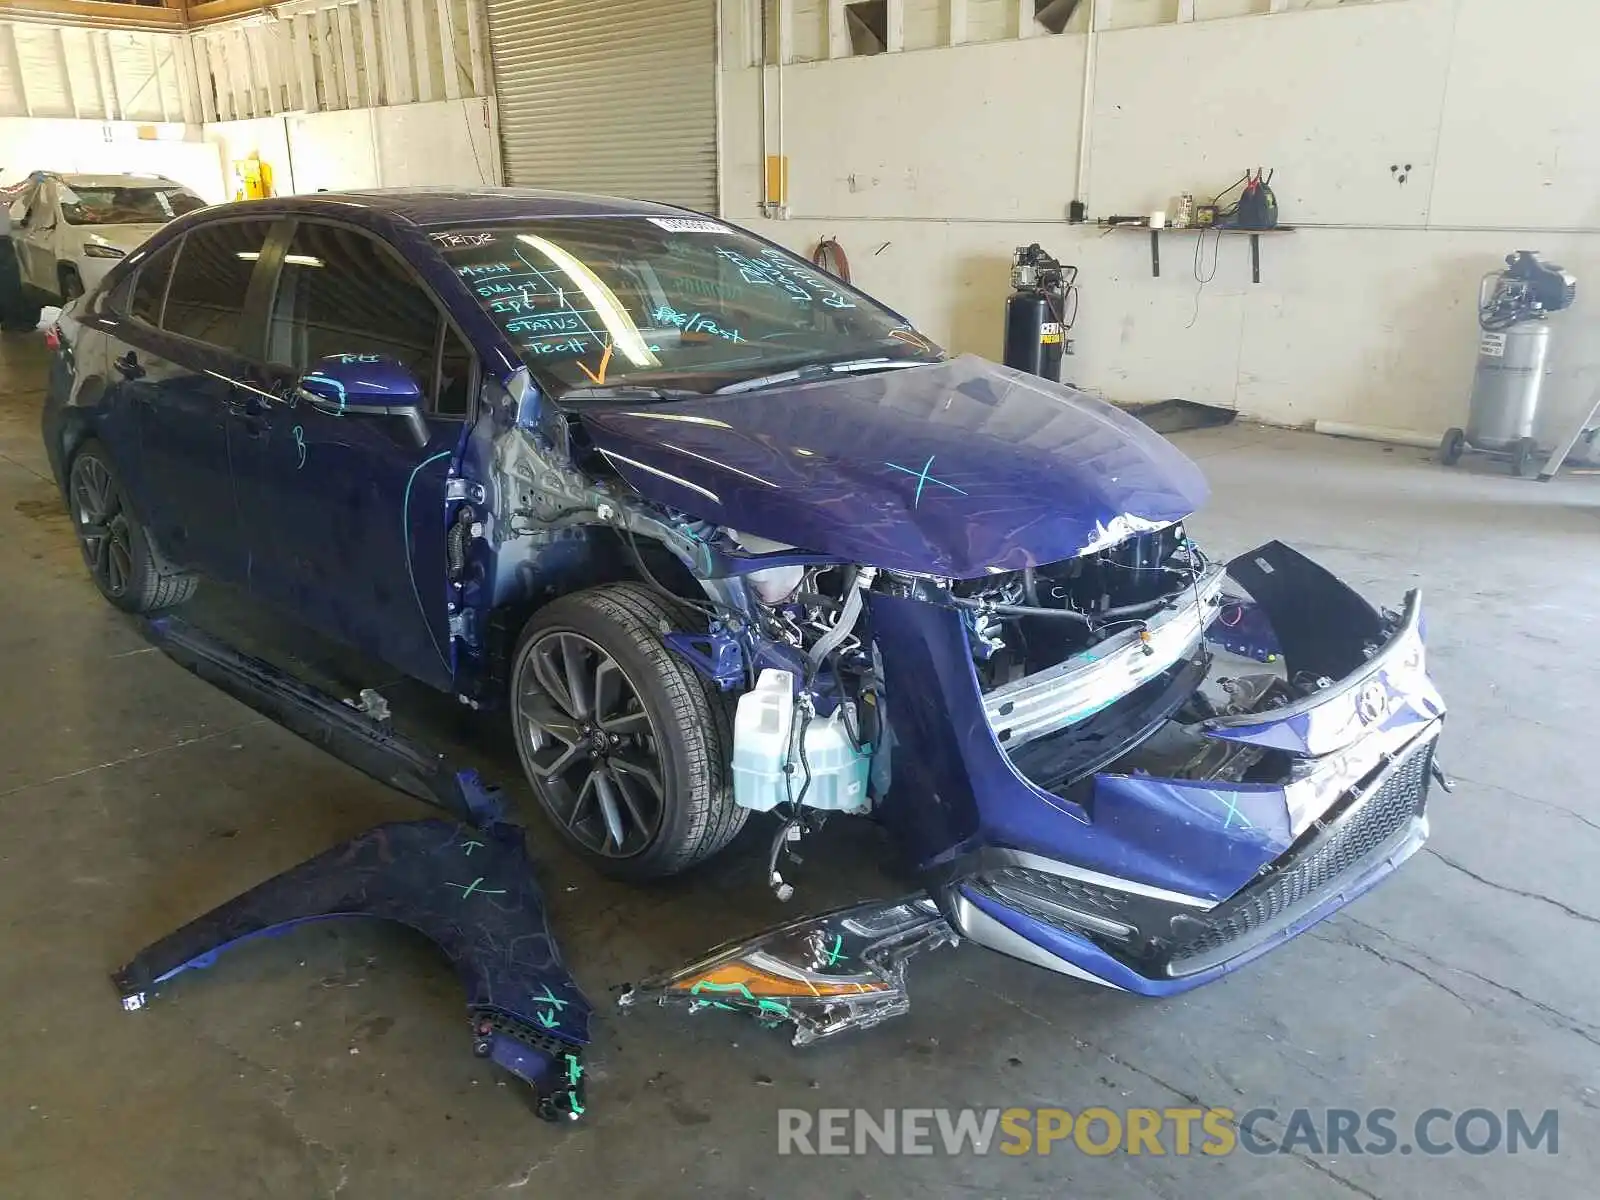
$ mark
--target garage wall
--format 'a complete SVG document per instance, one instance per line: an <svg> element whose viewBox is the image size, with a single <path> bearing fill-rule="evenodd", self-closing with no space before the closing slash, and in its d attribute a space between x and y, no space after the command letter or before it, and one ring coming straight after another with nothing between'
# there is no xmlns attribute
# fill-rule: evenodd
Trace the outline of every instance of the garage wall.
<svg viewBox="0 0 1600 1200"><path fill-rule="evenodd" d="M2 21L0 25L0 116L95 117L111 120L172 121L198 120L191 87L186 94L182 70L182 36L176 34L119 30L99 30L39 23Z"/></svg>
<svg viewBox="0 0 1600 1200"><path fill-rule="evenodd" d="M1462 418L1474 359L1476 280L1515 248L1536 248L1580 274L1579 307L1561 317L1546 424L1575 411L1600 380L1600 340L1588 337L1600 277L1600 93L1583 85L1600 35L1600 7L1591 0L1388 0L1339 6L1278 0L1101 0L1085 174L1091 214L1148 212L1187 190L1207 199L1254 166L1275 167L1284 220L1300 230L1263 238L1263 283L1250 283L1246 239L1164 235L1162 278L1151 278L1148 236L1064 223L1078 183L1089 0L1062 33L1018 37L1020 5L1006 0L1006 31L977 44L800 63L784 68L782 150L790 157L788 221L761 218L762 121L757 4L728 4L724 35L724 190L727 215L804 250L824 233L842 239L859 280L953 348L998 356L1011 250L1034 240L1081 269L1082 305L1068 376L1126 402L1179 396L1238 407L1246 415L1292 424L1323 418L1436 432ZM840 50L828 40L829 3L784 5L768 0L768 44L786 32L794 57ZM944 20L964 6L970 32L981 5L905 1L907 44L919 11ZM778 153L777 68L767 69L767 153Z"/></svg>
<svg viewBox="0 0 1600 1200"><path fill-rule="evenodd" d="M223 166L215 147L197 141L197 127L174 124L142 124L47 118L6 118L0 118L0 185L13 183L35 170L70 172L159 173L186 185L209 201L218 202L232 195L224 184Z"/></svg>
<svg viewBox="0 0 1600 1200"><path fill-rule="evenodd" d="M299 0L273 6L269 13L199 28L191 37L206 121L249 119L289 111L320 112L428 102L489 94L481 0Z"/></svg>
<svg viewBox="0 0 1600 1200"><path fill-rule="evenodd" d="M271 166L277 193L437 184L477 185L497 182L496 136L493 103L485 97L312 114L296 114L207 124L203 134L231 175L233 163L254 153Z"/></svg>

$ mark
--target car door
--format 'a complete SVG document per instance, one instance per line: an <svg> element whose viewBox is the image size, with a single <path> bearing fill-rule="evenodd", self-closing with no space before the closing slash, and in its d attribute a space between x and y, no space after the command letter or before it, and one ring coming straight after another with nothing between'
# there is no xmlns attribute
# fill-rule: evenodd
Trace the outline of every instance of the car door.
<svg viewBox="0 0 1600 1200"><path fill-rule="evenodd" d="M250 586L262 597L287 608L311 625L438 687L449 688L453 677L446 560L446 482L462 438L463 420L476 389L473 355L436 298L391 247L363 231L329 222L300 221L282 255L267 323L267 372L261 390L281 392L324 357L335 354L377 354L397 359L413 371L428 399L425 446L400 418L330 414L304 403L270 406L266 435L251 441L235 434L230 441L243 516L256 535Z"/></svg>
<svg viewBox="0 0 1600 1200"><path fill-rule="evenodd" d="M242 584L247 581L250 547L241 530L229 454L229 430L236 417L258 403L246 382L260 375L260 364L240 348L259 339L264 293L251 287L273 223L269 218L213 222L190 230L176 247L174 265L157 310L125 321L111 365L131 406L138 430L138 466L144 518L162 550L177 564L229 582ZM155 257L141 268L141 275L158 267Z"/></svg>
<svg viewBox="0 0 1600 1200"><path fill-rule="evenodd" d="M54 180L46 179L33 185L13 206L11 212L14 243L24 285L52 295L59 289L56 270L55 239L59 219L56 210L56 184Z"/></svg>

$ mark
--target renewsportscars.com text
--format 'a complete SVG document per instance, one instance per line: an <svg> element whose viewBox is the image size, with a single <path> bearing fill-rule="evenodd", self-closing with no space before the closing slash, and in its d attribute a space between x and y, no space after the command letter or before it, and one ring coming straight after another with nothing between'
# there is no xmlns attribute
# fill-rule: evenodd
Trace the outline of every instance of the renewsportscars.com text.
<svg viewBox="0 0 1600 1200"><path fill-rule="evenodd" d="M934 1155L1037 1154L1223 1156L1239 1153L1351 1156L1559 1153L1559 1112L1555 1111L1430 1108L1407 1118L1392 1109L1304 1108L1283 1112L1269 1108L1088 1108L1081 1110L1017 1107L978 1109L779 1109L778 1116L779 1155Z"/></svg>

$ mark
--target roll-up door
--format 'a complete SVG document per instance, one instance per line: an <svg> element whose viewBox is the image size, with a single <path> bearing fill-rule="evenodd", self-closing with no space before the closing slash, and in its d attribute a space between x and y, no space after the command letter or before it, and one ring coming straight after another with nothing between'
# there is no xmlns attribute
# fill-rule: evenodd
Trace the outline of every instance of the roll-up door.
<svg viewBox="0 0 1600 1200"><path fill-rule="evenodd" d="M654 199L711 212L716 203L715 0L486 0L506 177L509 184Z"/></svg>

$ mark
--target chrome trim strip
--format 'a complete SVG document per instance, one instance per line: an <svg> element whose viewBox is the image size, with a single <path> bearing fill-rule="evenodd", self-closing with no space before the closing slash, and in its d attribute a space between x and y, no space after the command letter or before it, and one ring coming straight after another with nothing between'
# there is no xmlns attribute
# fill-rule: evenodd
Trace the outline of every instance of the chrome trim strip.
<svg viewBox="0 0 1600 1200"><path fill-rule="evenodd" d="M1050 953L1019 935L975 905L957 889L950 894L950 909L952 922L959 933L973 942L1011 957L1066 975L1120 991L1124 989L1069 962Z"/></svg>
<svg viewBox="0 0 1600 1200"><path fill-rule="evenodd" d="M1009 907L1026 913L1029 907L1051 915L1057 922L1076 926L1082 929L1125 941L1138 932L1135 926L1074 908L1028 890L1016 884L982 880L978 888L989 892Z"/></svg>
<svg viewBox="0 0 1600 1200"><path fill-rule="evenodd" d="M996 689L983 696L984 714L1002 749L1013 749L1092 715L1166 671L1198 642L1207 627L1226 575L1225 564L1213 564L1181 595L1180 607L1160 612L1144 622L1143 630L1131 629L1111 643L1096 647L1056 665Z"/></svg>
<svg viewBox="0 0 1600 1200"><path fill-rule="evenodd" d="M1301 716L1362 685L1392 664L1393 660L1420 630L1421 612L1421 590L1414 589L1407 593L1402 621L1380 650L1367 662L1336 682L1292 704L1260 712L1210 718L1202 724L1205 729L1233 728L1278 723Z"/></svg>
<svg viewBox="0 0 1600 1200"><path fill-rule="evenodd" d="M1011 866L1037 871L1116 891L1191 908L1210 910L1221 902L1108 875L1024 851L1009 849L989 849L982 852L980 858L966 874L982 874L986 871Z"/></svg>

